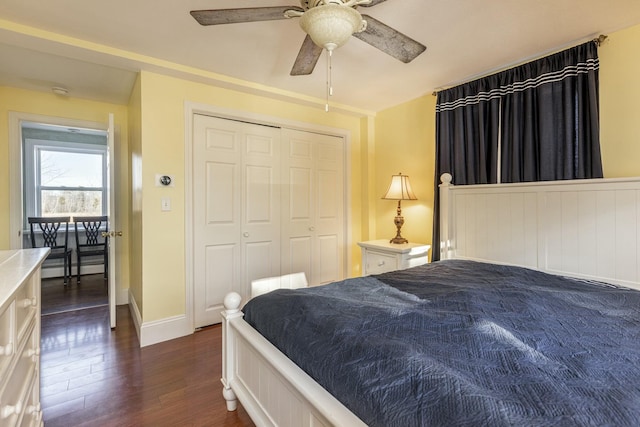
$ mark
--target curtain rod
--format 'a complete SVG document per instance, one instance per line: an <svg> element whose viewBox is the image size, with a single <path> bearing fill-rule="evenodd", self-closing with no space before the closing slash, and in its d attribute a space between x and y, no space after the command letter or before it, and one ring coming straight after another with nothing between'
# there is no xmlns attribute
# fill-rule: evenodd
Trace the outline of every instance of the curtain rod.
<svg viewBox="0 0 640 427"><path fill-rule="evenodd" d="M596 43L599 48L608 38L608 35L601 34L596 38L592 40L592 41Z"/></svg>
<svg viewBox="0 0 640 427"><path fill-rule="evenodd" d="M497 69L493 71L488 74L480 75L477 77L472 77L468 80L455 84L445 86L435 90L432 92L432 96L436 96L438 92L452 87L472 81L480 79L500 72L534 60L542 58L549 55L545 55L540 57L530 59L525 62L519 63L514 64L501 69ZM596 38L590 40L595 43L599 48L608 39L608 35L601 34Z"/></svg>

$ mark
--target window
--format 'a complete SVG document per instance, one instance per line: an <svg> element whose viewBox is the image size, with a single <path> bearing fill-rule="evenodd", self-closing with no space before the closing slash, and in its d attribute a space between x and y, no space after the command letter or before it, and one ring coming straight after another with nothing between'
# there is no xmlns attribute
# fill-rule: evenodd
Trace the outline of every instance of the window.
<svg viewBox="0 0 640 427"><path fill-rule="evenodd" d="M91 137L86 138L88 142L82 142L80 137L75 133L63 138L64 132L50 132L43 136L40 129L36 138L30 137L31 132L23 129L24 152L25 216L70 216L107 215L107 155L106 136L100 138L98 143Z"/></svg>

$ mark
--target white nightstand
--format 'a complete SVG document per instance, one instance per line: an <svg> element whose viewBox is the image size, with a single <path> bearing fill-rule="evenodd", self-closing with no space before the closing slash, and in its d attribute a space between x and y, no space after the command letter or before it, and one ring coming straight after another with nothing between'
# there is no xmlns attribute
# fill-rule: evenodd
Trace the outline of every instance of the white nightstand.
<svg viewBox="0 0 640 427"><path fill-rule="evenodd" d="M418 243L392 244L387 240L376 240L357 243L362 248L362 268L363 276L374 274L380 274L385 272L404 269L428 263L428 253L430 245Z"/></svg>

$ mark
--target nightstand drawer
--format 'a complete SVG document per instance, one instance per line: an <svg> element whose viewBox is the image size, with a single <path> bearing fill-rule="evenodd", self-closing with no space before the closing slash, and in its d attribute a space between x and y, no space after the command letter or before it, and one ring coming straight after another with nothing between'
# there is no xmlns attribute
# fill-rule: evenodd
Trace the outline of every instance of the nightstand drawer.
<svg viewBox="0 0 640 427"><path fill-rule="evenodd" d="M372 251L367 251L365 258L365 261L367 274L380 274L385 272L397 270L398 268L397 261L397 257L386 254L381 253Z"/></svg>
<svg viewBox="0 0 640 427"><path fill-rule="evenodd" d="M428 252L431 246L419 243L392 244L387 240L376 240L374 241L367 241L358 243L362 250L362 273L364 276L373 274L377 274L414 267L428 263Z"/></svg>

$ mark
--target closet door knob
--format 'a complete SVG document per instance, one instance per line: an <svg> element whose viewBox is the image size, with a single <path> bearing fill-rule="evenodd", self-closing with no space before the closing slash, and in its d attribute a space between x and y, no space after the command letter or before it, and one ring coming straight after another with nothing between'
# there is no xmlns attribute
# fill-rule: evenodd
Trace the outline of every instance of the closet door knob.
<svg viewBox="0 0 640 427"><path fill-rule="evenodd" d="M0 355L9 355L13 353L13 345L10 341L8 344L4 346L0 346Z"/></svg>
<svg viewBox="0 0 640 427"><path fill-rule="evenodd" d="M309 227L309 231L315 231L315 227L314 226L310 226L312 227Z"/></svg>
<svg viewBox="0 0 640 427"><path fill-rule="evenodd" d="M243 235L245 237L249 237L250 234L248 232L244 232Z"/></svg>

